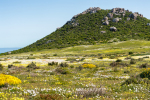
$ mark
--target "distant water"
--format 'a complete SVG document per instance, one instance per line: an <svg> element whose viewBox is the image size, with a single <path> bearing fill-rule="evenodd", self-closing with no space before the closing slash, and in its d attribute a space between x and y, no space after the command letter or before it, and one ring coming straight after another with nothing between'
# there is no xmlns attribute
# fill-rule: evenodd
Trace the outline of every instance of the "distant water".
<svg viewBox="0 0 150 100"><path fill-rule="evenodd" d="M11 51L21 49L19 48L0 48L0 54L3 53Z"/></svg>

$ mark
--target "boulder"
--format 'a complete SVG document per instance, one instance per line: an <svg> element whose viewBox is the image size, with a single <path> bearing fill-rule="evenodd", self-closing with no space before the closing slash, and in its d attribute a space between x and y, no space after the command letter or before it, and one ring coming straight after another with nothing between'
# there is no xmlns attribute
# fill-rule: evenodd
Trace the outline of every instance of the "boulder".
<svg viewBox="0 0 150 100"><path fill-rule="evenodd" d="M108 17L104 17L105 22L107 19L108 21Z"/></svg>
<svg viewBox="0 0 150 100"><path fill-rule="evenodd" d="M101 31L102 34L107 32L105 31Z"/></svg>
<svg viewBox="0 0 150 100"><path fill-rule="evenodd" d="M103 25L109 25L109 21L107 19L104 23L103 21Z"/></svg>
<svg viewBox="0 0 150 100"><path fill-rule="evenodd" d="M55 40L49 40L45 43L47 44L54 41Z"/></svg>
<svg viewBox="0 0 150 100"><path fill-rule="evenodd" d="M115 18L114 17L113 22L118 22L119 20L119 18Z"/></svg>
<svg viewBox="0 0 150 100"><path fill-rule="evenodd" d="M125 15L126 14L122 14L123 18Z"/></svg>
<svg viewBox="0 0 150 100"><path fill-rule="evenodd" d="M136 20L136 19L138 15L137 13L133 13L128 16L131 18L132 18Z"/></svg>
<svg viewBox="0 0 150 100"><path fill-rule="evenodd" d="M128 21L131 19L128 17L127 20Z"/></svg>
<svg viewBox="0 0 150 100"><path fill-rule="evenodd" d="M110 18L113 18L113 13L109 13L106 15Z"/></svg>
<svg viewBox="0 0 150 100"><path fill-rule="evenodd" d="M147 23L147 26L150 26L150 23Z"/></svg>
<svg viewBox="0 0 150 100"><path fill-rule="evenodd" d="M114 8L110 11L113 13L125 13L125 12L124 8Z"/></svg>
<svg viewBox="0 0 150 100"><path fill-rule="evenodd" d="M117 28L115 27L110 27L110 31L117 31Z"/></svg>

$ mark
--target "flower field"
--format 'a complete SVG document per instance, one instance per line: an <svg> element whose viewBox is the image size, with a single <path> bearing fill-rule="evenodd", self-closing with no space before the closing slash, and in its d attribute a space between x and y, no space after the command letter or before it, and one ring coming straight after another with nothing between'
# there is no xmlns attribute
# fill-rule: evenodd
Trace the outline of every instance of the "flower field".
<svg viewBox="0 0 150 100"><path fill-rule="evenodd" d="M116 52L112 54L105 53L103 54L90 54L86 50L86 55L82 55L83 51L78 53L79 55L73 55L66 53L66 55L58 55L54 57L47 52L49 51L44 51L48 54L45 56L38 54L33 54L34 60L30 59L25 59L25 57L30 55L21 54L20 56L16 55L8 55L5 57L1 57L0 66L0 100L114 100L149 100L150 96L150 60L149 56L141 55L134 51L133 55L129 55L128 52L122 52L122 54L116 54ZM66 48L61 50L65 52L65 51L70 52L71 47L68 49ZM96 46L89 49L91 51L97 48ZM13 57L21 57L19 58L14 60ZM113 48L114 52L115 45L120 45L116 43ZM81 47L77 47L76 49Z"/></svg>

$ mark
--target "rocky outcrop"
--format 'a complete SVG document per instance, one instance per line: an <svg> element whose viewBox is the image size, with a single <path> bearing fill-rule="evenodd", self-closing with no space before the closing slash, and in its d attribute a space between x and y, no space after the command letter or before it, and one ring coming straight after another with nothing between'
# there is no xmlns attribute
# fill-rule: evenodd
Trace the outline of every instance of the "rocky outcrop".
<svg viewBox="0 0 150 100"><path fill-rule="evenodd" d="M143 17L143 15L142 15L137 12L130 14L129 17L135 19L136 21L137 17L138 16Z"/></svg>
<svg viewBox="0 0 150 100"><path fill-rule="evenodd" d="M117 28L113 26L114 27L110 27L110 31L117 31Z"/></svg>
<svg viewBox="0 0 150 100"><path fill-rule="evenodd" d="M106 15L110 18L113 18L113 13L109 13Z"/></svg>
<svg viewBox="0 0 150 100"><path fill-rule="evenodd" d="M114 8L111 10L112 11L110 12L115 14L116 12L116 14L121 13L125 13L125 12L124 8Z"/></svg>
<svg viewBox="0 0 150 100"><path fill-rule="evenodd" d="M109 21L107 19L106 21L101 24L105 25L109 25Z"/></svg>
<svg viewBox="0 0 150 100"><path fill-rule="evenodd" d="M115 18L114 17L113 22L118 22L119 20L119 18Z"/></svg>
<svg viewBox="0 0 150 100"><path fill-rule="evenodd" d="M147 23L147 26L150 26L150 23Z"/></svg>
<svg viewBox="0 0 150 100"><path fill-rule="evenodd" d="M90 7L90 8L82 12L81 14L85 14L90 12L91 14L94 13L95 13L99 10L101 10L101 8L97 7Z"/></svg>
<svg viewBox="0 0 150 100"><path fill-rule="evenodd" d="M79 25L79 24L75 19L71 19L69 22L68 20L66 24L73 25L74 27Z"/></svg>
<svg viewBox="0 0 150 100"><path fill-rule="evenodd" d="M49 40L45 43L47 44L53 42L55 40Z"/></svg>

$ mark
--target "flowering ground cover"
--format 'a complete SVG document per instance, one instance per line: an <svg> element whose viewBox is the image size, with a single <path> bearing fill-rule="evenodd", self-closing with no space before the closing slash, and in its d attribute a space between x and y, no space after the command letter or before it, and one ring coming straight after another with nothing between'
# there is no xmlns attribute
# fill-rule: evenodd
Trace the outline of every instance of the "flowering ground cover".
<svg viewBox="0 0 150 100"><path fill-rule="evenodd" d="M94 46L81 46L65 48L59 51L65 53L63 54L57 53L57 56L52 54L48 54L48 51L43 51L46 52L42 54L37 52L29 53L17 55L9 55L1 57L2 61L0 61L0 100L85 100L108 100L117 99L124 100L122 99L137 100L141 99L144 100L148 100L150 97L150 58L141 53L145 50L149 51L147 50L150 48L141 48L141 52L134 52L131 56L128 51L124 52L125 48L130 48L128 44L124 42L125 46L121 52L121 54L116 52L118 52L118 48L122 46L121 43L114 43L114 45L110 44L113 48L111 53L106 52L108 49L108 44L99 46L98 45ZM136 47L139 48L140 42L135 43L135 46L130 46L136 51ZM53 59L63 59L58 63L54 62L58 61ZM81 49L86 51L79 52L75 50ZM31 56L36 59L28 59L28 56ZM98 52L96 54L88 53L91 52ZM99 54L102 49L104 53ZM96 50L101 47L100 51ZM144 52L147 54L148 56L148 52ZM14 61L10 61L14 58ZM56 53L53 49L54 54ZM53 63L50 61L54 61ZM84 55L81 54L84 53Z"/></svg>

